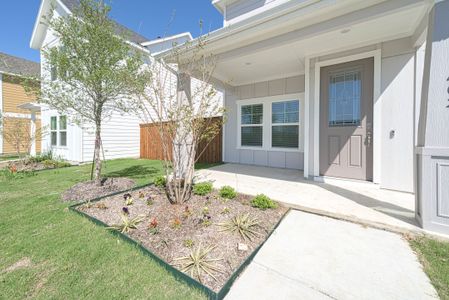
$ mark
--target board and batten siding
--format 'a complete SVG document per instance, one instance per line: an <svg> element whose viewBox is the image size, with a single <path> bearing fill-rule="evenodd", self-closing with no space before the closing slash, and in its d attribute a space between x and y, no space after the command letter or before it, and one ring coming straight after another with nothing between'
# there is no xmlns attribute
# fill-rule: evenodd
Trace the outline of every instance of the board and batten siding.
<svg viewBox="0 0 449 300"><path fill-rule="evenodd" d="M128 114L121 114L117 112L113 112L111 118L103 122L101 135L103 144L105 158L108 159L125 158L129 157L138 158L140 154L140 128L139 124L142 123L139 117ZM83 158L84 161L91 161L93 158L95 142L95 129L93 125L88 127L83 127L83 142L82 140Z"/></svg>
<svg viewBox="0 0 449 300"><path fill-rule="evenodd" d="M225 92L225 104L227 111L227 121L225 125L224 136L225 136L224 145L224 162L255 165L284 168L297 169L302 170L304 165L304 151L259 150L247 149L240 149L237 143L238 129L238 102L239 100L296 94L304 92L304 75L256 83L229 88ZM300 101L300 131L299 136L300 142L303 146L304 132L304 101Z"/></svg>

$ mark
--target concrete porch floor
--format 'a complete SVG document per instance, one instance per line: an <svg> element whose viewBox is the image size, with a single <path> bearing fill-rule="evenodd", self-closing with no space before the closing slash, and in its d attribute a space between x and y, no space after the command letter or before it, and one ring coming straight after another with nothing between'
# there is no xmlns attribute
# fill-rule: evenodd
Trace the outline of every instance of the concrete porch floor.
<svg viewBox="0 0 449 300"><path fill-rule="evenodd" d="M196 171L197 181L212 181L216 189L225 185L233 186L238 192L253 195L262 193L288 206L305 211L368 225L397 232L421 232L414 217L415 202L413 194L399 192L381 189L374 184L340 180L334 180L326 183L322 183L304 179L302 171L294 170L235 164L224 164L212 168Z"/></svg>

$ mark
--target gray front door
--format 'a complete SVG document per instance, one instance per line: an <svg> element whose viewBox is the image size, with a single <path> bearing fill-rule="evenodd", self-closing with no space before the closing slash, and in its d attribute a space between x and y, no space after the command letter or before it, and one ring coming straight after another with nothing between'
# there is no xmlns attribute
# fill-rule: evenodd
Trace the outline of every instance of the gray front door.
<svg viewBox="0 0 449 300"><path fill-rule="evenodd" d="M373 58L360 60L321 68L320 105L320 174L324 176L339 177L372 181L373 139L372 133L373 123Z"/></svg>

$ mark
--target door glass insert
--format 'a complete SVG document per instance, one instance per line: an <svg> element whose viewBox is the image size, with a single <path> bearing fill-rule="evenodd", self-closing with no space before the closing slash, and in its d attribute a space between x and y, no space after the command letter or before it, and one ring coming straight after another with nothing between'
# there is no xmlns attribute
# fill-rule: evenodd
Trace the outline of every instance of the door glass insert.
<svg viewBox="0 0 449 300"><path fill-rule="evenodd" d="M356 126L360 125L360 113L361 91L361 72L358 70L353 70L351 71L344 71L331 74L329 78L329 104L328 118L329 126Z"/></svg>

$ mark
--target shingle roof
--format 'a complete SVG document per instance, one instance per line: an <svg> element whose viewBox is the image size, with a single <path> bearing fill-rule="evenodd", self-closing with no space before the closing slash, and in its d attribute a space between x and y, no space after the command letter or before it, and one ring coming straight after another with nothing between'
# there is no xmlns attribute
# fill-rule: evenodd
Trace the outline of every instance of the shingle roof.
<svg viewBox="0 0 449 300"><path fill-rule="evenodd" d="M32 61L26 60L25 59L9 55L4 53L0 53L0 73L6 73L27 76L35 76L40 77L40 64Z"/></svg>
<svg viewBox="0 0 449 300"><path fill-rule="evenodd" d="M110 20L115 24L116 28L115 29L117 34L119 34L124 35L128 37L129 41L133 42L137 44L140 44L149 40L143 36L133 31L118 23L113 20ZM61 0L61 1L68 9L72 11L78 7L80 3L80 0Z"/></svg>

